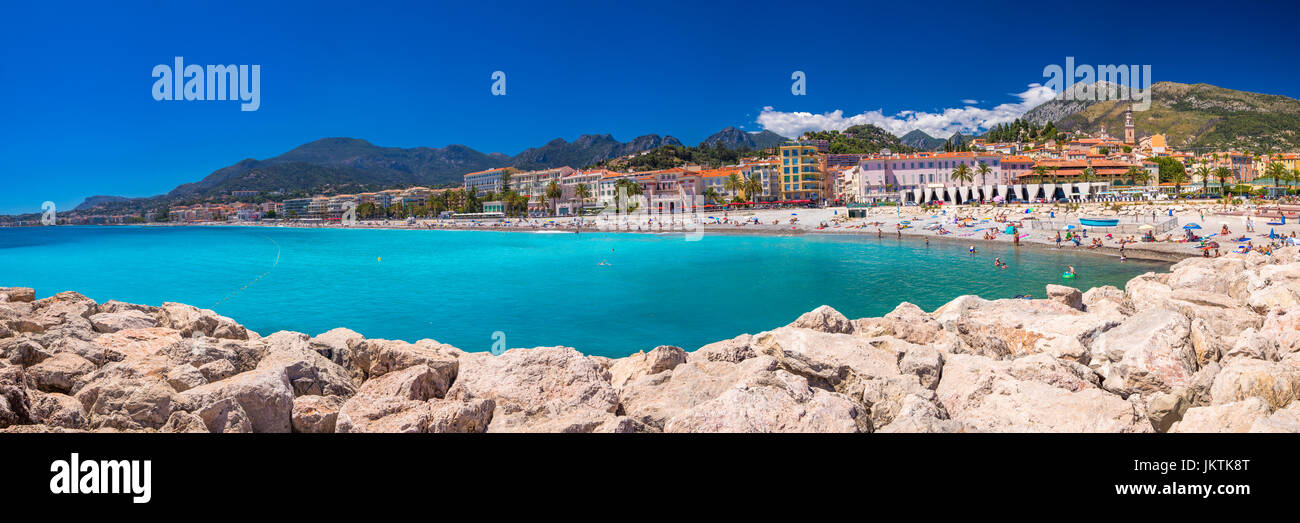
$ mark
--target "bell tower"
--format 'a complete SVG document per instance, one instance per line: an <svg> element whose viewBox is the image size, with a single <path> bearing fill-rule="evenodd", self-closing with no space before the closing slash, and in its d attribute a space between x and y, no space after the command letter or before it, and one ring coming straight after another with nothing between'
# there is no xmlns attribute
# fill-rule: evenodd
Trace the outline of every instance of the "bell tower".
<svg viewBox="0 0 1300 523"><path fill-rule="evenodd" d="M1135 133L1134 124L1131 105L1124 113L1125 119L1125 126L1124 143L1130 145L1135 144Z"/></svg>

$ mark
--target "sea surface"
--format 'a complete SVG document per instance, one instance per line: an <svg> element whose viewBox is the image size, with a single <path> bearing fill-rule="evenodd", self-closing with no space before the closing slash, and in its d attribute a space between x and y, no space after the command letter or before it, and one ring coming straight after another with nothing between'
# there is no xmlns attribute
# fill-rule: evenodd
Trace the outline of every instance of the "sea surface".
<svg viewBox="0 0 1300 523"><path fill-rule="evenodd" d="M314 335L342 325L371 338L416 340L428 337L470 351L489 350L498 331L508 347L567 345L589 354L617 357L666 344L693 350L707 343L782 326L820 305L830 305L852 318L884 315L904 300L930 311L964 293L1003 299L1026 293L1043 298L1045 284L1061 282L1066 265L1075 265L1079 277L1065 283L1082 289L1109 284L1118 286L1142 272L1167 270L1169 265L1072 252L982 244L973 256L965 243L856 237L728 235L707 233L700 241L686 241L682 234L549 233L310 229L255 227L60 227L0 228L0 286L34 287L39 298L72 289L102 303L110 299L154 305L170 300L215 310L264 335L280 330L294 330ZM1010 268L994 269L993 257L1001 257Z"/></svg>

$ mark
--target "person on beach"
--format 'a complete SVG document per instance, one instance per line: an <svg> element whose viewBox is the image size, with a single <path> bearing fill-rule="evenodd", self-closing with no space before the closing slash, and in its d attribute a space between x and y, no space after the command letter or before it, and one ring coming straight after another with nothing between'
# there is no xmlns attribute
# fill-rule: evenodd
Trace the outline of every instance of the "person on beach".
<svg viewBox="0 0 1300 523"><path fill-rule="evenodd" d="M1059 231L1056 233L1055 242L1058 249L1061 248L1062 238L1060 233Z"/></svg>

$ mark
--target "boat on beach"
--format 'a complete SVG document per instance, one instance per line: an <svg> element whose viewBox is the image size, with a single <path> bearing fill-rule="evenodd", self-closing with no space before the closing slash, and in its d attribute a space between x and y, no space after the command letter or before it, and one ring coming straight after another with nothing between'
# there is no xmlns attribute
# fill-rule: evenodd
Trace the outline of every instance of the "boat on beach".
<svg viewBox="0 0 1300 523"><path fill-rule="evenodd" d="M1117 226L1119 222L1119 218L1080 218L1079 220L1082 225L1092 227L1113 227Z"/></svg>

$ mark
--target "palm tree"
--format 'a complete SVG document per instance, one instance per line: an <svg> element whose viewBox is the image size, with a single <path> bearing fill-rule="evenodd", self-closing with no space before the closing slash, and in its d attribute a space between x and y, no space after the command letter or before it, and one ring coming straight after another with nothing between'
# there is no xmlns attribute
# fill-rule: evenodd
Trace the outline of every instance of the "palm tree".
<svg viewBox="0 0 1300 523"><path fill-rule="evenodd" d="M559 201L563 195L563 191L557 180L552 180L547 186L544 194L549 201L553 203L552 215L556 214Z"/></svg>
<svg viewBox="0 0 1300 523"><path fill-rule="evenodd" d="M580 205L580 212L582 207L585 202L591 195L591 191L586 183L579 183L575 188L575 195L579 199Z"/></svg>
<svg viewBox="0 0 1300 523"><path fill-rule="evenodd" d="M1036 178L1035 182L1041 184L1043 181L1044 177L1046 177L1049 171L1047 167L1043 165L1035 165L1032 170Z"/></svg>
<svg viewBox="0 0 1300 523"><path fill-rule="evenodd" d="M971 168L966 163L960 163L953 170L951 176L952 180L960 182L968 182L974 179Z"/></svg>
<svg viewBox="0 0 1300 523"><path fill-rule="evenodd" d="M738 173L731 173L726 179L723 186L725 190L730 191L733 199L734 199L739 191L743 190L744 186L744 183Z"/></svg>
<svg viewBox="0 0 1300 523"><path fill-rule="evenodd" d="M536 195L535 200L538 206L544 208L548 201L544 193Z"/></svg>
<svg viewBox="0 0 1300 523"><path fill-rule="evenodd" d="M1208 181L1213 176L1213 172L1203 161L1202 164L1194 170L1194 174L1203 180L1203 192L1208 193Z"/></svg>
<svg viewBox="0 0 1300 523"><path fill-rule="evenodd" d="M1176 171L1171 175L1171 180L1175 185L1175 198L1180 197L1181 195L1181 185L1188 181L1186 171Z"/></svg>
<svg viewBox="0 0 1300 523"><path fill-rule="evenodd" d="M1144 185L1149 181L1150 175L1146 170L1135 165L1130 167L1126 173L1133 185Z"/></svg>
<svg viewBox="0 0 1300 523"><path fill-rule="evenodd" d="M721 195L718 192L714 187L709 187L703 192L703 196L707 202L717 203Z"/></svg>
<svg viewBox="0 0 1300 523"><path fill-rule="evenodd" d="M751 202L756 201L757 197L763 192L762 183L759 175L755 173L750 175L744 182L743 187L747 200Z"/></svg>
<svg viewBox="0 0 1300 523"><path fill-rule="evenodd" d="M991 167L989 167L986 163L980 162L975 170L978 174L981 181L980 185L984 185L986 183L987 177L992 171Z"/></svg>
<svg viewBox="0 0 1300 523"><path fill-rule="evenodd" d="M1268 166L1266 171L1269 177L1272 177L1274 185L1281 185L1282 181L1288 181L1288 189L1290 184L1289 176L1289 172L1281 162L1273 161Z"/></svg>
<svg viewBox="0 0 1300 523"><path fill-rule="evenodd" d="M1233 177L1233 173L1228 167L1218 167L1213 172L1214 177L1218 179L1220 184L1220 190L1221 196L1224 195L1227 181Z"/></svg>

